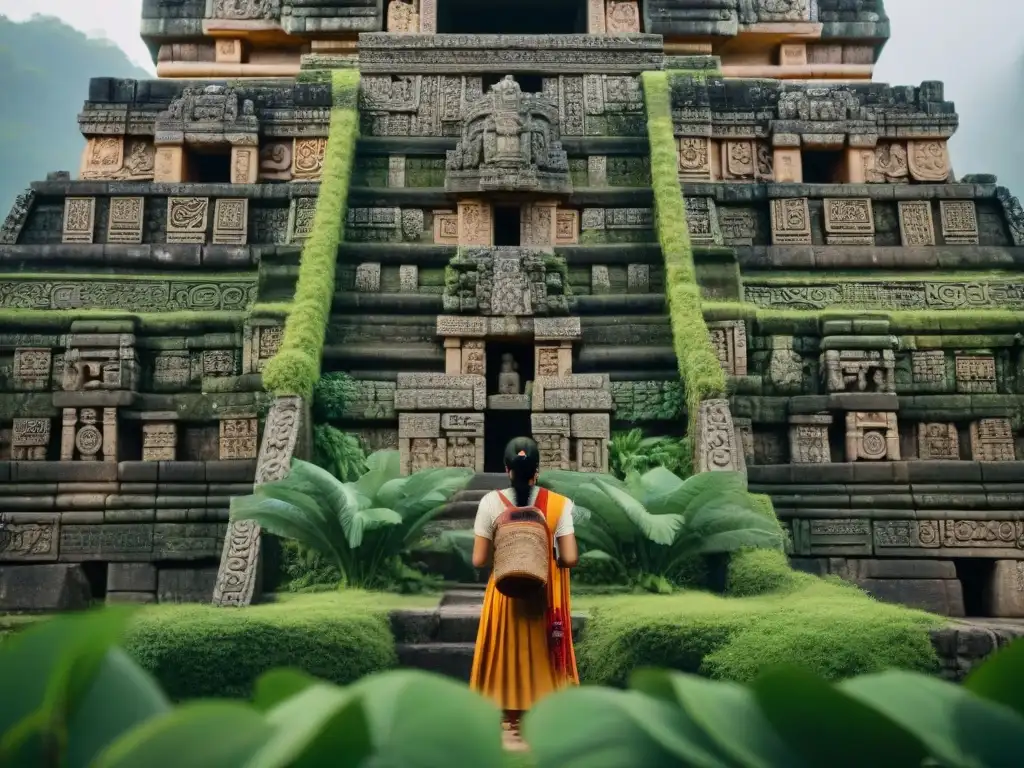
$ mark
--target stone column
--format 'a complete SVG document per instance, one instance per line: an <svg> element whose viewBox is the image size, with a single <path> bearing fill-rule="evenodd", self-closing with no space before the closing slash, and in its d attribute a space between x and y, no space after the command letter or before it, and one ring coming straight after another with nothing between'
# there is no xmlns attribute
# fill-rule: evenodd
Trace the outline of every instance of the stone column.
<svg viewBox="0 0 1024 768"><path fill-rule="evenodd" d="M570 435L575 444L576 471L608 474L608 445L610 437L610 415L606 413L575 413L570 418Z"/></svg>
<svg viewBox="0 0 1024 768"><path fill-rule="evenodd" d="M696 445L697 451L696 464L698 473L710 471L746 471L743 452L738 444L736 431L732 418L728 399L713 399L701 402L698 413L697 426L698 431Z"/></svg>
<svg viewBox="0 0 1024 768"><path fill-rule="evenodd" d="M531 418L531 425L533 438L537 443L540 450L540 464L542 469L571 470L570 451L570 436L571 432L570 415L566 413L532 413Z"/></svg>

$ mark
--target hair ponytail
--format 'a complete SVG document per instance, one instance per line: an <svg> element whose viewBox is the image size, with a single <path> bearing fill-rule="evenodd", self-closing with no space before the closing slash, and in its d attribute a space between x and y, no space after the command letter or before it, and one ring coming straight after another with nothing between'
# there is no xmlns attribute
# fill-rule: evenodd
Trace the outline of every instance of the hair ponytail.
<svg viewBox="0 0 1024 768"><path fill-rule="evenodd" d="M524 507L529 505L532 488L531 483L538 471L540 462L539 449L535 441L525 436L511 440L506 447L504 458L506 468L510 471L511 485L514 493L516 506Z"/></svg>

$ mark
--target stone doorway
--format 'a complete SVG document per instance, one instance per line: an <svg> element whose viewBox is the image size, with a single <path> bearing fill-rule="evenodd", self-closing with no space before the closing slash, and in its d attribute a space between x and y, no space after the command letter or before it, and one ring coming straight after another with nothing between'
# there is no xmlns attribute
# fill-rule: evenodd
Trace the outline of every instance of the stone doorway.
<svg viewBox="0 0 1024 768"><path fill-rule="evenodd" d="M500 247L516 247L521 245L521 206L495 206L494 211L493 238L494 245Z"/></svg>
<svg viewBox="0 0 1024 768"><path fill-rule="evenodd" d="M587 10L585 0L489 0L485 5L476 0L439 0L437 8L437 32L443 34L495 34L516 35L587 34Z"/></svg>
<svg viewBox="0 0 1024 768"><path fill-rule="evenodd" d="M484 463L486 472L504 473L504 450L509 441L517 437L530 437L532 428L529 410L488 410L485 415L485 452Z"/></svg>

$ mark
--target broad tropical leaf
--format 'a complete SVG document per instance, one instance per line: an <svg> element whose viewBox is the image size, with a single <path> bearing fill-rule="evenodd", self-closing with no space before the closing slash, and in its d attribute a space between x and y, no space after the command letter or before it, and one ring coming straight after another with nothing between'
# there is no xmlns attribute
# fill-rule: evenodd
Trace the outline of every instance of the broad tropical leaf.
<svg viewBox="0 0 1024 768"><path fill-rule="evenodd" d="M639 532L641 536L658 545L669 546L673 543L684 523L684 516L671 514L651 515L639 501L624 491L602 480L596 480L595 484L621 512Z"/></svg>
<svg viewBox="0 0 1024 768"><path fill-rule="evenodd" d="M963 684L965 689L982 698L1010 708L1024 718L1024 642L1017 641L999 650L971 672Z"/></svg>
<svg viewBox="0 0 1024 768"><path fill-rule="evenodd" d="M748 688L731 682L710 681L696 676L657 670L642 670L632 676L630 683L632 689L677 706L737 765L753 768L803 768L808 765L795 753L789 749L762 713L755 696Z"/></svg>

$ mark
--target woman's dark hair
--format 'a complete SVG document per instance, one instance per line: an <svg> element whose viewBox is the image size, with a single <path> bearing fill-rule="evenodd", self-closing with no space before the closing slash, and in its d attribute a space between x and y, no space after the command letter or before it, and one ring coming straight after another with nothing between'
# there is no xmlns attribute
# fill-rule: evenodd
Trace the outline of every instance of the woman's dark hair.
<svg viewBox="0 0 1024 768"><path fill-rule="evenodd" d="M507 444L504 454L504 462L506 467L511 473L511 482L515 497L515 504L521 508L529 505L531 489L530 482L537 473L540 462L540 457L538 445L533 439L526 437L519 437L512 440Z"/></svg>

